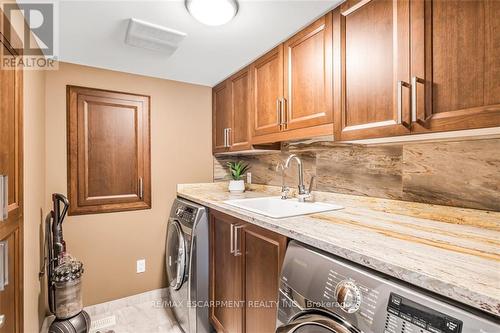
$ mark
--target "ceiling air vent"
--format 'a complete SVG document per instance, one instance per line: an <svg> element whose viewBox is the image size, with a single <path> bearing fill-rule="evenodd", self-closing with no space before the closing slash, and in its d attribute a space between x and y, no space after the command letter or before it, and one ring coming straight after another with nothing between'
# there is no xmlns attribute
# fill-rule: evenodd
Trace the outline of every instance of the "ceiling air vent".
<svg viewBox="0 0 500 333"><path fill-rule="evenodd" d="M132 46L161 52L167 55L173 54L178 47L181 41L187 36L185 33L147 22L139 20L140 19L130 18L125 41L125 43Z"/></svg>

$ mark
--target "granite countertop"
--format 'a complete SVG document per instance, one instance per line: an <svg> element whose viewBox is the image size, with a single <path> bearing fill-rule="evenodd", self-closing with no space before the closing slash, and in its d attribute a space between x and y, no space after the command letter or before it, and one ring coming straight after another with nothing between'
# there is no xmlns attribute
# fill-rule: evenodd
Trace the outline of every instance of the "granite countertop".
<svg viewBox="0 0 500 333"><path fill-rule="evenodd" d="M342 210L282 219L274 219L231 206L222 202L229 199L279 195L279 186L250 185L244 194L230 194L227 190L227 183L207 183L203 184L181 184L176 188L179 196L276 232L415 285L497 316L500 316L500 213L468 209L321 192L313 192L315 201L329 202L345 206Z"/></svg>

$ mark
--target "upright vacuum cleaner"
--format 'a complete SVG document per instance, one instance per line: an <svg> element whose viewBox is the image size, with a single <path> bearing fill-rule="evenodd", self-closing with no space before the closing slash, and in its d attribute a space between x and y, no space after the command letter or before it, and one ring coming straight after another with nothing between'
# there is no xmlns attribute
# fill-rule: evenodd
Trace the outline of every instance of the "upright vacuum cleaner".
<svg viewBox="0 0 500 333"><path fill-rule="evenodd" d="M66 252L66 245L63 238L62 223L69 207L69 203L67 199L63 194L52 194L53 209L47 216L45 222L45 249L46 253L44 265L46 265L48 286L48 301L50 312L54 314L56 318L49 327L49 333L88 333L90 329L90 317L83 309L81 289L81 277L83 273L83 266L81 262L74 259ZM44 270L42 268L41 276Z"/></svg>

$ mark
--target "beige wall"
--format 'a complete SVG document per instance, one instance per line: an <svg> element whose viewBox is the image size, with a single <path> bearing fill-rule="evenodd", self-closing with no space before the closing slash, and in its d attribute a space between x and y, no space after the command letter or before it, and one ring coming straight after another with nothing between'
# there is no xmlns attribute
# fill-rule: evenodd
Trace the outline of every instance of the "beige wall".
<svg viewBox="0 0 500 333"><path fill-rule="evenodd" d="M38 277L40 258L43 254L40 247L43 242L42 234L43 208L45 204L45 91L45 71L24 71L24 78L24 332L38 332L45 313L45 289Z"/></svg>
<svg viewBox="0 0 500 333"><path fill-rule="evenodd" d="M84 304L90 305L158 288L165 287L164 266L164 252L167 218L171 204L176 195L176 183L212 181L213 171L211 148L211 88L207 87L110 71L70 64L61 63L58 71L46 72L46 202L50 206L50 193L57 192L67 194L66 133L66 85L76 85L150 95L151 99L152 210L69 217L63 225L64 235L70 253L83 261L85 269L84 278ZM146 273L136 274L136 259L146 258Z"/></svg>

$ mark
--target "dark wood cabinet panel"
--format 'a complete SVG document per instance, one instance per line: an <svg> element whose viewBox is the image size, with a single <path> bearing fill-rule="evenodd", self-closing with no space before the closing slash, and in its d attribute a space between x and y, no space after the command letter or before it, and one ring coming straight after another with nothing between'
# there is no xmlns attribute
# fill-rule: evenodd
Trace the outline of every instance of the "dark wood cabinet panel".
<svg viewBox="0 0 500 333"><path fill-rule="evenodd" d="M6 333L21 332L20 324L21 308L21 295L19 292L21 280L19 278L21 271L19 258L21 254L20 249L19 228L12 224L3 230L10 229L6 235L0 234L0 255L4 255L3 260L0 260L7 272L4 282L3 290L0 289L0 315L3 315L3 326L0 327L0 333Z"/></svg>
<svg viewBox="0 0 500 333"><path fill-rule="evenodd" d="M151 208L149 108L150 101L148 96L137 95L78 87L68 86L68 194L70 202L69 214L86 214L141 209Z"/></svg>
<svg viewBox="0 0 500 333"><path fill-rule="evenodd" d="M211 209L210 214L210 299L214 304L228 301L235 302L236 306L212 306L210 310L210 319L217 332L239 333L248 332L274 332L276 323L276 303L278 299L278 283L280 271L286 249L286 237L245 222L233 217ZM267 304L271 307L256 307L255 304Z"/></svg>
<svg viewBox="0 0 500 333"><path fill-rule="evenodd" d="M210 298L212 301L227 302L239 302L243 300L242 269L242 256L235 256L233 252L234 240L234 226L243 224L238 219L212 210L210 213ZM210 319L215 328L218 332L237 333L243 332L243 305L239 306L230 306L226 304L225 306L212 306L210 310Z"/></svg>
<svg viewBox="0 0 500 333"><path fill-rule="evenodd" d="M247 150L252 149L250 141L250 121L249 117L251 104L251 87L250 70L248 66L213 88L212 92L213 98L213 153Z"/></svg>
<svg viewBox="0 0 500 333"><path fill-rule="evenodd" d="M245 277L245 300L247 304L258 304L262 306L247 306L245 309L245 332L250 332L273 333L276 327L277 309L276 305L278 300L279 279L281 267L286 249L286 237L249 224L243 230L243 238Z"/></svg>
<svg viewBox="0 0 500 333"><path fill-rule="evenodd" d="M327 14L288 40L284 44L284 101L285 115L284 124L285 129L296 129L331 123L333 114L332 103L332 13Z"/></svg>
<svg viewBox="0 0 500 333"><path fill-rule="evenodd" d="M364 0L362 1L347 1L333 12L334 46L334 71L335 79L334 100L335 120L334 118L336 140L345 140L396 135L409 134L410 112L410 76L409 49L410 45L409 32L409 1Z"/></svg>
<svg viewBox="0 0 500 333"><path fill-rule="evenodd" d="M228 151L229 145L227 137L227 130L231 128L232 119L231 100L231 88L228 79L213 88L212 95L213 138L213 153Z"/></svg>
<svg viewBox="0 0 500 333"><path fill-rule="evenodd" d="M14 68L4 65L4 58L17 56L12 48L7 44L0 43L2 50L0 50L0 175L8 176L8 207L7 207L9 219L18 220L22 215L22 106L22 91L23 87L22 76L22 68L18 67Z"/></svg>
<svg viewBox="0 0 500 333"><path fill-rule="evenodd" d="M415 132L456 130L485 127L500 126L500 39L498 35L500 24L498 17L500 10L500 2L494 1L431 0L431 1L411 1L412 43L412 83L414 91L414 100L412 106L412 117Z"/></svg>
<svg viewBox="0 0 500 333"><path fill-rule="evenodd" d="M22 49L22 44L13 29L8 20L0 9L0 161L0 175L5 177L7 184L3 189L7 191L6 214L0 214L0 239L2 250L0 254L2 257L0 271L7 278L0 290L0 315L3 315L3 325L0 329L0 333L19 333L23 331L23 197L23 69L17 62L3 61L11 57L20 57L16 51ZM11 63L17 63L13 68ZM11 46L15 44L16 50Z"/></svg>
<svg viewBox="0 0 500 333"><path fill-rule="evenodd" d="M232 120L230 135L230 150L235 151L249 149L251 148L250 141L250 130L249 117L251 104L251 89L250 68L245 68L234 75L229 79L231 87L231 98Z"/></svg>
<svg viewBox="0 0 500 333"><path fill-rule="evenodd" d="M283 96L283 45L278 46L257 60L252 65L253 96L252 111L253 136L258 136L267 134L278 133L281 129L280 103Z"/></svg>

